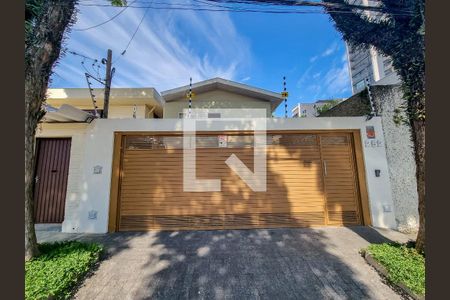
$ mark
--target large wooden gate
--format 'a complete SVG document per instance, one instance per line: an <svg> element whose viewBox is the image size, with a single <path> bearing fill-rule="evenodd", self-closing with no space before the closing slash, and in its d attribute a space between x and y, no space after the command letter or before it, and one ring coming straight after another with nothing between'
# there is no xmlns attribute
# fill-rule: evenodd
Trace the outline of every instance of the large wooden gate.
<svg viewBox="0 0 450 300"><path fill-rule="evenodd" d="M225 164L225 160L233 153L243 161L249 169L253 171L253 138L252 134L234 133L226 134L226 145L218 134L197 134L196 139L197 148L196 157L196 178L201 179L221 179L221 192L183 192L183 137L179 135L160 135L154 134L124 135L122 139L119 172L116 230L125 231L160 229L166 230L193 229L267 228L278 227L299 227L325 225L355 225L363 223L352 133L325 132L327 133L268 133L267 138L267 192L254 192ZM223 141L220 147L218 139Z"/></svg>

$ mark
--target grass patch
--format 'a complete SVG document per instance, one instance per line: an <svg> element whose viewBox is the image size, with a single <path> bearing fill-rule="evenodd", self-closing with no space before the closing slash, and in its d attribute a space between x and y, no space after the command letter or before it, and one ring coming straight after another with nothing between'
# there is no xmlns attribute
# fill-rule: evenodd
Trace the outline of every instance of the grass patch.
<svg viewBox="0 0 450 300"><path fill-rule="evenodd" d="M86 274L98 260L103 250L102 246L92 243L83 243L76 241L68 241L57 243L46 243L38 245L41 254L37 257L25 263L25 299L66 299L70 297L73 288Z"/></svg>
<svg viewBox="0 0 450 300"><path fill-rule="evenodd" d="M376 260L385 267L388 273L388 280L395 284L402 283L417 295L421 296L425 295L425 257L417 252L413 247L406 245L392 243L388 244L373 244L368 247L367 250L372 256Z"/></svg>

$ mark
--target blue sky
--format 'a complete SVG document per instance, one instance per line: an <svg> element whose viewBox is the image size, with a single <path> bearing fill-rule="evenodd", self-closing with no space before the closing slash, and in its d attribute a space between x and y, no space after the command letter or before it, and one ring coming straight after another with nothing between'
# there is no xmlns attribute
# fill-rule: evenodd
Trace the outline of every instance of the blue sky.
<svg viewBox="0 0 450 300"><path fill-rule="evenodd" d="M125 54L120 56L146 10L141 8L128 8L111 22L95 28L83 31L78 30L101 23L119 12L122 8L91 6L80 6L77 20L67 37L66 46L69 50L94 58L100 59L105 56L108 48L113 49L113 60L116 71L113 81L112 87L153 87L160 91L188 84L190 75L195 82L214 77L220 77L278 92L282 91L282 77L287 76L287 88L289 92L288 107L289 111L297 102L313 102L319 99L351 96L351 88L344 43L327 15L319 14L275 14L173 10L149 10L140 28ZM51 87L87 87L81 57L67 53L59 62L52 77ZM284 108L281 104L275 113L278 117L284 115ZM107 3L100 1L84 0L80 3ZM89 69L91 61L85 60L85 64Z"/></svg>

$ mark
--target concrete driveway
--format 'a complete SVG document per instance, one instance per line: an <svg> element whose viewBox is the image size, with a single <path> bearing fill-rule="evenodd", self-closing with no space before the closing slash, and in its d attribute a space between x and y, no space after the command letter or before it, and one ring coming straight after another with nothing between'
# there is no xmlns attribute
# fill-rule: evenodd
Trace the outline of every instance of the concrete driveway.
<svg viewBox="0 0 450 300"><path fill-rule="evenodd" d="M72 239L87 241L96 241L104 244L108 252L107 257L100 265L93 275L87 278L75 295L75 299L401 299L398 295L382 282L377 273L368 266L358 251L370 243L394 240L405 242L411 237L392 231L382 231L367 227L338 228L334 227L319 228L204 231L157 232L135 233L119 233L98 235L70 234L55 232L38 232L39 242Z"/></svg>

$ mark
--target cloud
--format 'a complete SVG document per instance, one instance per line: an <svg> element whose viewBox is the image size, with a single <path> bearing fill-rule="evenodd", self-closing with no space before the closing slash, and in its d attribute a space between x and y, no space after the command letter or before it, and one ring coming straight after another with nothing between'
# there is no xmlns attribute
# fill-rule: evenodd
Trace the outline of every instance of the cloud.
<svg viewBox="0 0 450 300"><path fill-rule="evenodd" d="M311 64L318 60L320 58L329 56L333 55L336 51L338 51L340 47L338 42L336 41L335 41L325 50L319 55L315 55L310 58L309 61Z"/></svg>
<svg viewBox="0 0 450 300"><path fill-rule="evenodd" d="M350 79L349 75L348 66L346 62L337 67L334 67L328 71L324 77L324 86L326 87L326 91L329 95L331 97L344 93L349 91L350 87Z"/></svg>
<svg viewBox="0 0 450 300"><path fill-rule="evenodd" d="M305 71L302 75L297 82L296 86L299 88L301 88L307 80L310 80L309 72L310 73L312 68L311 64Z"/></svg>
<svg viewBox="0 0 450 300"><path fill-rule="evenodd" d="M244 82L248 81L252 78L249 76L242 78L241 81Z"/></svg>
<svg viewBox="0 0 450 300"><path fill-rule="evenodd" d="M144 13L143 9L129 8L110 23L85 31L79 31L73 30L70 35L67 46L70 50L95 58L105 57L108 48L113 50L113 64L116 70L113 80L113 87L154 87L160 91L187 84L191 76L195 82L214 77L222 77L228 79L234 79L242 73L251 62L250 46L248 41L238 33L228 13L175 10L149 10L139 30L132 41L124 56L120 56L138 25ZM69 86L85 87L84 70L80 64L81 58L67 54L56 68L56 72L65 79ZM82 6L76 23L73 27L78 29L92 26L110 18L122 8L99 7L86 7Z"/></svg>
<svg viewBox="0 0 450 300"><path fill-rule="evenodd" d="M305 71L297 82L297 88L313 94L312 100L316 100L320 98L327 99L325 98L341 97L350 91L350 79L348 69L348 65L346 62L342 62L337 65L335 63L323 76L321 72L312 73L312 65Z"/></svg>
<svg viewBox="0 0 450 300"><path fill-rule="evenodd" d="M323 53L322 51L321 57L326 57L331 55L336 52L339 48L339 44L336 42L335 42L327 48Z"/></svg>

